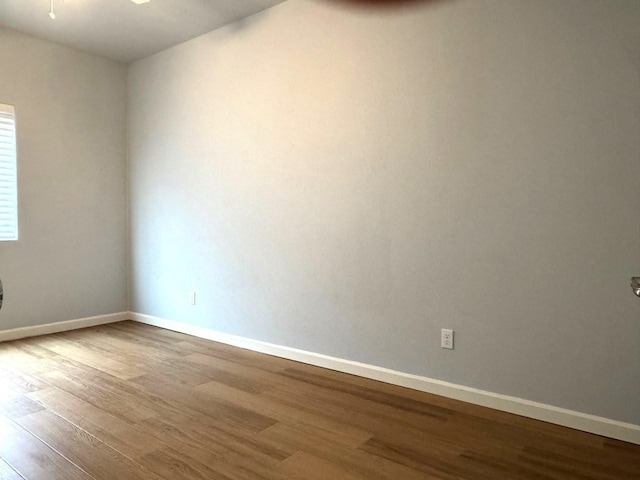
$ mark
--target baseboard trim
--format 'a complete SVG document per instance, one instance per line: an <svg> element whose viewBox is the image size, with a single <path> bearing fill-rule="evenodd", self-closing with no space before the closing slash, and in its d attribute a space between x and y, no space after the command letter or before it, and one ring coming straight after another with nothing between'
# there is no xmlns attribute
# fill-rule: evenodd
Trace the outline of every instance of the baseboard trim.
<svg viewBox="0 0 640 480"><path fill-rule="evenodd" d="M53 323L41 325L19 328L8 330L0 331L0 342L4 342L13 340L73 330L128 320L130 315L128 311L113 314L97 316Z"/></svg>
<svg viewBox="0 0 640 480"><path fill-rule="evenodd" d="M142 323L258 352L404 387L495 409L600 435L625 441L640 445L640 425L631 424L514 397L491 392L371 365L228 334L167 319L131 312L121 312L113 314L97 316L60 322L0 331L0 342L8 341L102 325L130 319Z"/></svg>
<svg viewBox="0 0 640 480"><path fill-rule="evenodd" d="M214 330L152 316L130 312L129 318L138 322L254 351L375 380L495 409L591 433L625 441L640 445L640 426L561 408L549 405L420 376L288 347L223 333Z"/></svg>

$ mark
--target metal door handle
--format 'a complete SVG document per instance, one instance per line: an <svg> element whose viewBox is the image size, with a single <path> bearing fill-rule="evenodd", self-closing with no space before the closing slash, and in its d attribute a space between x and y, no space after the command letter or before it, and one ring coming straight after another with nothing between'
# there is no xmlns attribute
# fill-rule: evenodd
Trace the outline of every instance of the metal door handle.
<svg viewBox="0 0 640 480"><path fill-rule="evenodd" d="M636 296L640 297L640 277L632 277L631 282L631 286Z"/></svg>

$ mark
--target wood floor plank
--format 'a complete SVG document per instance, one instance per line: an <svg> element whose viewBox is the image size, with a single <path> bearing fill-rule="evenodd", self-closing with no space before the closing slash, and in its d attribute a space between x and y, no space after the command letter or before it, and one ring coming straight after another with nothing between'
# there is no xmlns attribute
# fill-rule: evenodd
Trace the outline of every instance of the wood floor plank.
<svg viewBox="0 0 640 480"><path fill-rule="evenodd" d="M126 321L108 325L112 328L122 333L126 333L132 340L141 336L149 340L161 342L168 347L178 348L184 354L203 353L207 355L235 362L239 364L276 372L288 368L292 368L301 365L297 362L273 356L268 356L269 361L264 361L266 355L215 342L155 327L145 326L133 321Z"/></svg>
<svg viewBox="0 0 640 480"><path fill-rule="evenodd" d="M189 466L188 471L194 470L201 474L212 471L213 479L219 476L232 480L302 480L294 476L286 475L270 468L279 463L277 457L283 457L282 453L276 450L276 454L264 453L265 446L259 446L257 451L252 451L251 445L243 445L239 448L236 440L227 443L228 437L224 436L220 437L221 432L213 434L206 424L196 423L191 419L176 420L165 422L161 419L152 421L139 422L135 427L171 446L160 454L153 452L139 460L149 469L163 476L185 470L184 463ZM171 476L168 480L179 478ZM174 466L166 465L168 461ZM161 464L155 464L156 459Z"/></svg>
<svg viewBox="0 0 640 480"><path fill-rule="evenodd" d="M258 458L253 455L246 456L231 453L225 449L221 451L216 444L204 444L199 438L170 426L163 428L143 424L138 426L149 434L164 439L171 449L163 451L160 457L152 453L141 460L149 469L165 477L169 473L173 474L184 469L183 463L201 473L211 471L215 472L214 479L218 476L230 480L289 480L291 477L270 469ZM157 459L162 463L150 465L144 462L148 460L154 463ZM169 476L168 480L182 480L182 477ZM164 464L167 462L173 462L175 468Z"/></svg>
<svg viewBox="0 0 640 480"><path fill-rule="evenodd" d="M494 479L497 474L501 478L507 478L515 480L524 480L532 478L536 478L542 480L555 480L554 472L547 470L538 468L508 459L495 457L474 452L464 452L460 458L457 467L465 471L466 475L472 475L476 478L486 480ZM575 476L579 472L573 472L574 478L578 480L581 476Z"/></svg>
<svg viewBox="0 0 640 480"><path fill-rule="evenodd" d="M304 406L284 404L267 397L252 395L216 382L212 382L196 387L196 390L227 403L241 405L245 408L261 414L281 421L300 422L318 425L322 428L328 428L347 436L353 437L355 442L362 442L371 437L371 432L361 428L339 422L324 414L323 410L312 412L306 411Z"/></svg>
<svg viewBox="0 0 640 480"><path fill-rule="evenodd" d="M316 480L640 480L640 446L630 444L478 406L241 349L132 322L121 323L0 344L0 480Z"/></svg>
<svg viewBox="0 0 640 480"><path fill-rule="evenodd" d="M37 357L24 350L30 346L29 343L19 341L15 342L0 343L0 367L3 371L12 373L19 372L25 375L30 375L43 372L48 370L48 365L40 364L35 361Z"/></svg>
<svg viewBox="0 0 640 480"><path fill-rule="evenodd" d="M123 396L118 395L88 383L84 379L76 377L71 377L60 371L44 374L41 378L51 385L56 387L88 402L110 413L118 418L133 422L150 418L156 415L155 412ZM87 372L89 376L92 372Z"/></svg>
<svg viewBox="0 0 640 480"><path fill-rule="evenodd" d="M186 336L164 329L153 327L143 329L137 328L140 326L135 322L126 321L118 323L110 324L107 327L114 330L124 337L136 342L145 341L150 344L161 346L177 353L185 351L181 349L172 348L177 342L186 341L196 341L193 337Z"/></svg>
<svg viewBox="0 0 640 480"><path fill-rule="evenodd" d="M95 406L56 388L52 388L45 390L40 390L27 395L28 397L52 412L81 428L102 441L114 449L132 458L137 459L166 446L155 438L142 432L131 425Z"/></svg>
<svg viewBox="0 0 640 480"><path fill-rule="evenodd" d="M536 420L478 405L470 404L449 398L423 392L370 379L347 374L332 370L320 368L300 363L296 363L293 369L338 382L347 382L355 386L378 391L386 393L455 412L455 418L464 420L465 418L485 419L504 424L508 427L520 427L520 432L528 432L532 442L541 435L545 435L545 441L553 437L561 442L577 446L601 447L605 439L599 436L549 423ZM459 407L464 404L463 410ZM625 446L628 443L622 442Z"/></svg>
<svg viewBox="0 0 640 480"><path fill-rule="evenodd" d="M444 424L448 419L447 415L430 413L422 414L404 411L400 409L363 398L355 397L338 392L332 392L325 388L312 387L295 388L287 387L274 389L263 393L260 398L267 398L282 404L300 408L311 413L318 411L337 422L374 432L387 430L389 424L403 425L408 428L429 429L436 429Z"/></svg>
<svg viewBox="0 0 640 480"><path fill-rule="evenodd" d="M34 413L43 409L43 407L29 398L19 393L13 393L5 388L0 397L0 413L11 419L19 418L19 417Z"/></svg>
<svg viewBox="0 0 640 480"><path fill-rule="evenodd" d="M99 371L82 369L65 361L59 364L60 368L58 372L41 376L51 384L131 424L159 415L166 420L176 422L190 419L204 425L211 425L231 431L259 431L271 425L275 421L242 409L237 406L231 406L209 401L197 392L188 393L169 382L164 376L151 378L147 389L135 382L125 382Z"/></svg>
<svg viewBox="0 0 640 480"><path fill-rule="evenodd" d="M590 458L584 458L584 454L579 456L563 454L545 449L530 447L525 447L519 458L522 464L537 468L545 471L554 472L570 471L575 475L586 479L613 480L637 480L640 469L637 465L631 465L627 463L612 464L600 462L600 455L595 455Z"/></svg>
<svg viewBox="0 0 640 480"><path fill-rule="evenodd" d="M0 364L0 390L10 389L22 393L29 393L43 388L47 388L48 386L33 376L15 369L10 370L3 368Z"/></svg>
<svg viewBox="0 0 640 480"><path fill-rule="evenodd" d="M0 457L0 480L23 480L25 479L21 476L12 468Z"/></svg>
<svg viewBox="0 0 640 480"><path fill-rule="evenodd" d="M194 459L184 455L168 446L174 438L163 429L156 430L146 429L157 434L158 438L140 429L126 423L94 406L61 391L53 388L34 392L28 396L37 401L50 410L86 431L119 452L124 454L136 461L150 471L170 480L177 478L196 478L226 479L228 478ZM219 463L219 457L214 455L207 455L206 460ZM193 455L192 450L187 447L186 452Z"/></svg>
<svg viewBox="0 0 640 480"><path fill-rule="evenodd" d="M18 473L27 480L93 480L93 478L27 431L0 414L0 457Z"/></svg>
<svg viewBox="0 0 640 480"><path fill-rule="evenodd" d="M112 356L117 360L119 358L126 358L128 366L134 359L143 365L147 365L150 360L172 360L182 356L163 348L159 348L156 346L148 346L139 341L124 340L112 334L113 330L107 326L101 326L88 329L84 329L64 333L62 338L99 350L103 355Z"/></svg>
<svg viewBox="0 0 640 480"><path fill-rule="evenodd" d="M38 344L43 347L57 354L84 364L124 380L128 380L144 374L144 370L134 365L129 365L100 354L95 351L90 351L74 344L61 336L56 337L52 335L52 338L40 339Z"/></svg>
<svg viewBox="0 0 640 480"><path fill-rule="evenodd" d="M199 417L203 415L217 419L223 424L231 424L241 428L248 428L253 431L259 431L274 424L275 420L263 412L257 411L239 403L233 403L222 401L204 393L197 387L187 391L178 389L159 374L149 374L135 380L134 384L143 386L147 392L172 404L178 409L193 416ZM252 395L237 389L215 382L218 385L252 396Z"/></svg>
<svg viewBox="0 0 640 480"><path fill-rule="evenodd" d="M282 422L267 429L259 434L260 438L285 450L287 449L294 455L300 452L304 452L369 480L393 480L397 479L410 480L423 480L430 477L424 473L417 470L368 453L356 448L337 448L335 438L324 433L309 429L300 425L292 426Z"/></svg>
<svg viewBox="0 0 640 480"><path fill-rule="evenodd" d="M229 478L199 462L194 462L181 456L178 452L174 452L170 447L147 454L143 459L146 465L149 465L150 469L167 479L178 478L188 480L229 480Z"/></svg>
<svg viewBox="0 0 640 480"><path fill-rule="evenodd" d="M480 479L473 471L460 466L460 455L449 447L445 448L437 444L418 444L411 446L402 446L373 437L358 448L364 451L388 460L422 472L437 479L444 480ZM494 478L506 478L497 476Z"/></svg>
<svg viewBox="0 0 640 480"><path fill-rule="evenodd" d="M344 480L368 480L364 477L353 474L325 460L313 456L305 452L299 452L290 457L279 466L280 471L296 474L308 480L325 480L338 478Z"/></svg>
<svg viewBox="0 0 640 480"><path fill-rule="evenodd" d="M185 420L178 422L162 418L153 418L137 424L137 426L152 435L159 437L161 433L176 441L186 443L215 454L219 458L229 459L234 458L243 458L250 456L257 462L267 467L275 466L287 457L288 453L270 445L257 438L242 434L234 434L216 427L191 420Z"/></svg>
<svg viewBox="0 0 640 480"><path fill-rule="evenodd" d="M181 415L185 413L199 415L200 411L190 410L187 406L174 401L168 397L162 397L132 381L123 381L101 371L85 368L66 360L57 362L58 368L57 372L44 374L40 376L51 385L53 385L105 410L118 417L133 422L150 418L156 415L169 416L173 414ZM179 390L178 385L172 384L171 390ZM164 376L160 383L165 382ZM136 380L147 376L143 375Z"/></svg>
<svg viewBox="0 0 640 480"><path fill-rule="evenodd" d="M305 372L298 369L289 368L280 373L283 376L297 380L316 388L311 391L317 392L322 390L334 393L341 393L349 396L350 399L356 398L368 402L368 406L375 404L389 407L393 409L402 411L408 414L414 414L438 418L445 419L453 413L452 409L435 406L431 404L402 396L381 391L376 388L379 385L374 384L373 388L356 385L350 382L351 376L342 380L332 379L328 379L324 376L313 373Z"/></svg>
<svg viewBox="0 0 640 480"><path fill-rule="evenodd" d="M275 386L294 385L300 383L292 381L292 379L282 375L279 371L274 372L273 369L256 367L252 365L247 365L216 356L200 353L196 353L184 357L180 360L182 364L194 368L195 364L206 368L223 369L227 371L232 372L238 376L256 382L261 386L260 390L265 391Z"/></svg>
<svg viewBox="0 0 640 480"><path fill-rule="evenodd" d="M103 328L108 329L110 336L114 338L128 342L132 345L140 345L160 350L173 355L177 357L187 355L192 353L180 346L181 341L179 341L161 338L156 335L154 329L140 331L134 329L122 328L123 325L129 322L121 322L116 324L103 325ZM136 322L130 322L133 324Z"/></svg>
<svg viewBox="0 0 640 480"><path fill-rule="evenodd" d="M116 478L120 480L157 480L161 478L146 469L126 456L110 447L99 439L51 412L44 410L18 419L17 423L24 428L29 431L97 480L112 480Z"/></svg>
<svg viewBox="0 0 640 480"><path fill-rule="evenodd" d="M367 433L361 437L346 434L335 430L325 425L313 424L308 422L298 421L281 421L259 433L259 438L267 438L271 441L277 439L280 445L287 449L293 454L300 448L311 441L327 443L335 446L340 445L351 449L356 448L369 438L371 434Z"/></svg>

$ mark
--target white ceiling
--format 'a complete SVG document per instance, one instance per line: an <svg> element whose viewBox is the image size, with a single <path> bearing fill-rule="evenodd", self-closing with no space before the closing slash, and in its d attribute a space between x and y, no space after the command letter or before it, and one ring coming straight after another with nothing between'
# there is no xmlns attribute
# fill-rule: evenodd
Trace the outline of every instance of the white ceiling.
<svg viewBox="0 0 640 480"><path fill-rule="evenodd" d="M152 0L148 4L136 5L130 0L54 0L56 20L49 18L50 0L0 0L0 26L4 26L69 46L126 63L140 59L280 3L285 0Z"/></svg>

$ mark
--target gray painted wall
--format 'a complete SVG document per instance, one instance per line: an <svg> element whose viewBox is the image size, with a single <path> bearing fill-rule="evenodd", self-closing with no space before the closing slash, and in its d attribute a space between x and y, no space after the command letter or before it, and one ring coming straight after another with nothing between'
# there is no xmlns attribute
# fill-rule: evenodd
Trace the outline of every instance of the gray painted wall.
<svg viewBox="0 0 640 480"><path fill-rule="evenodd" d="M328 2L292 0L251 18L136 63L129 69L132 310L243 336L386 367L620 420L640 425L640 301L630 293L629 277L640 272L640 64L640 1L449 0L395 12L349 10ZM456 329L456 350L439 349L441 327ZM198 291L198 305L188 305L189 290Z"/></svg>
<svg viewBox="0 0 640 480"><path fill-rule="evenodd" d="M4 283L5 302L0 315L0 330L43 324L127 310L126 261L127 247L125 178L126 168L126 66L0 27L0 102L16 106L19 182L19 242L0 242L0 275Z"/></svg>

